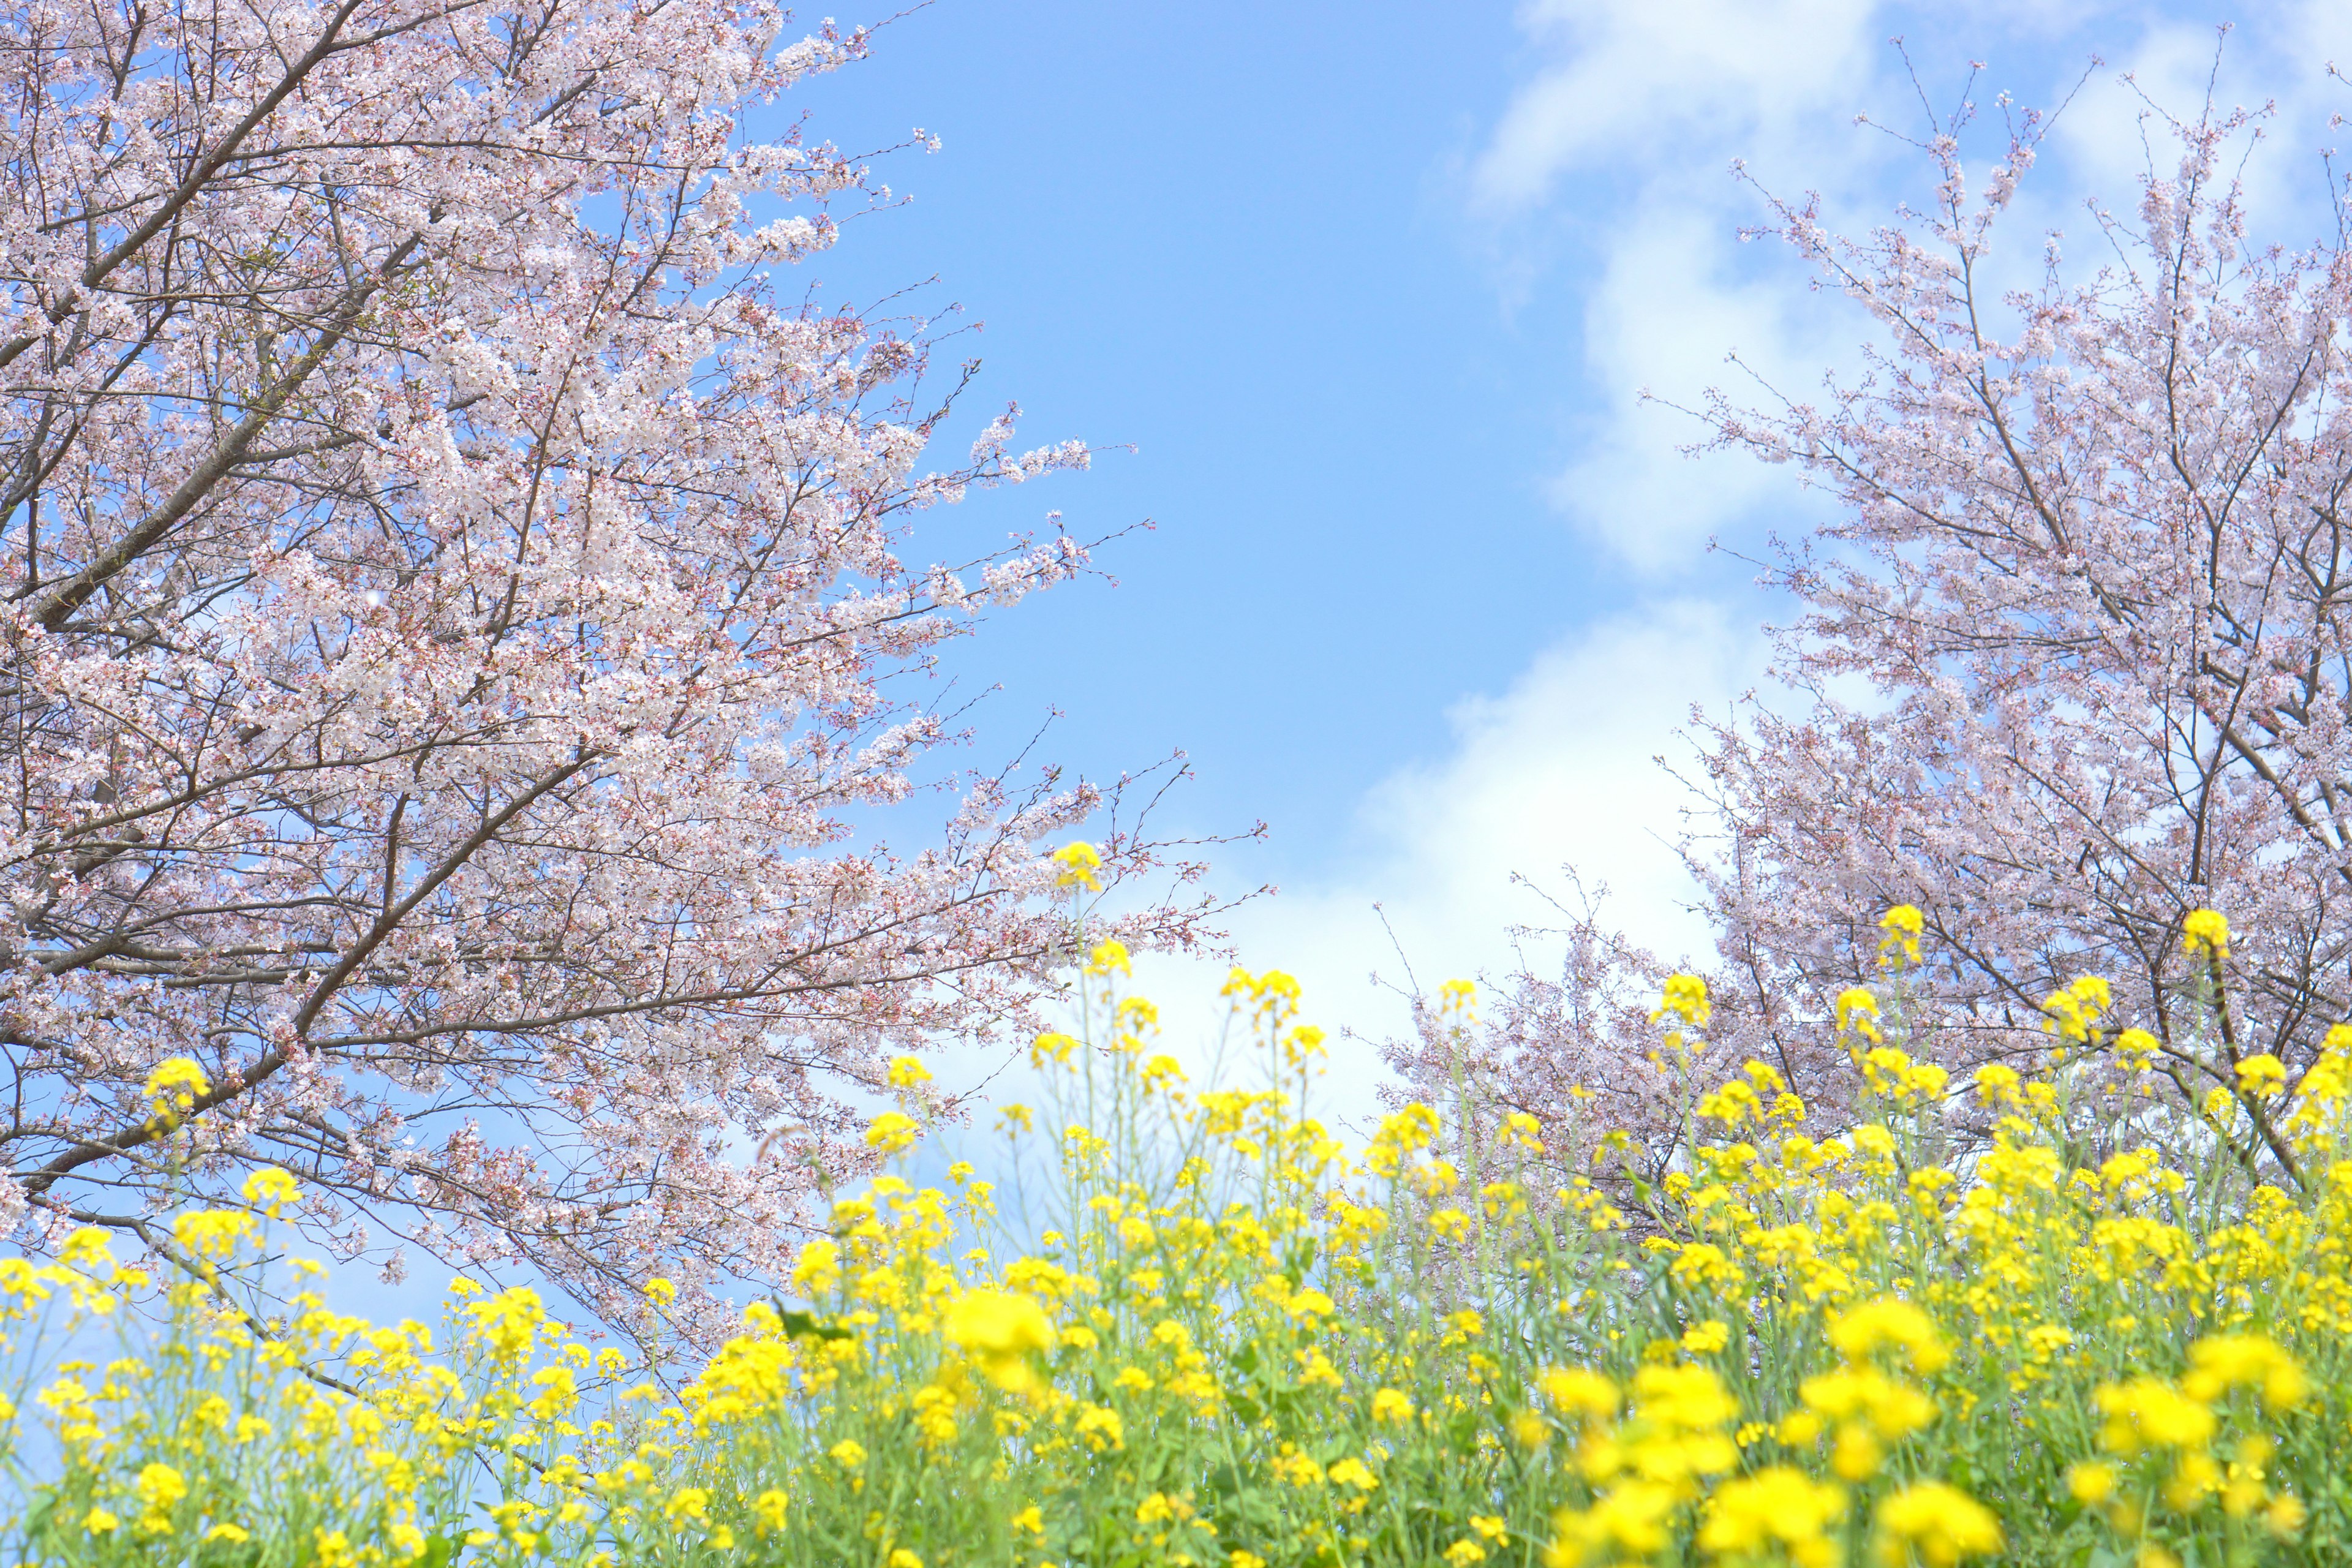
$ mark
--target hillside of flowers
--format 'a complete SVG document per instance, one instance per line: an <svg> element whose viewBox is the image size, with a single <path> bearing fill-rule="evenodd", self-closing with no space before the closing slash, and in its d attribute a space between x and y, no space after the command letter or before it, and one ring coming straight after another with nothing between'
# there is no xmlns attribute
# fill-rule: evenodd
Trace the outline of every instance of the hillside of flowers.
<svg viewBox="0 0 2352 1568"><path fill-rule="evenodd" d="M142 1267L117 1263L101 1231L81 1232L54 1262L0 1261L12 1366L10 1561L61 1564L866 1564L872 1568L1599 1564L2062 1564L2098 1568L2346 1562L2352 1553L2352 1489L2339 1457L2352 1431L2352 1028L2339 1026L2292 1095L2273 1058L2226 1058L2200 1112L2122 1115L2169 1046L2109 1022L2105 987L2083 979L2047 1005L2053 1050L1958 1081L1913 1052L1903 1017L1918 953L1916 912L1890 913L1879 982L1836 1001L1862 1110L1847 1127L1824 1130L1768 1065L1691 1094L1688 1140L1660 1186L1620 1175L1606 1135L1565 1163L1527 1117L1412 1104L1351 1149L1312 1115L1323 1044L1287 975L1235 972L1227 991L1258 1066L1230 1086L1187 1082L1114 942L1093 950L1075 1031L1035 1040L1045 1103L999 1108L992 1181L961 1161L933 1187L888 1173L833 1203L831 1236L801 1247L788 1293L745 1307L739 1335L698 1366L575 1335L532 1292L453 1282L442 1322L372 1323L334 1310L279 1234L301 1191L265 1171L236 1206L181 1212ZM866 1133L903 1171L921 1153L920 1063L903 1058L891 1075L904 1100ZM1711 1016L1703 986L1682 978L1657 1009L1662 1051L1688 1054ZM166 1129L205 1085L194 1063L169 1061L148 1089ZM2200 911L2188 939L2219 984L2227 924ZM653 1346L670 1290L656 1280L642 1309Z"/></svg>

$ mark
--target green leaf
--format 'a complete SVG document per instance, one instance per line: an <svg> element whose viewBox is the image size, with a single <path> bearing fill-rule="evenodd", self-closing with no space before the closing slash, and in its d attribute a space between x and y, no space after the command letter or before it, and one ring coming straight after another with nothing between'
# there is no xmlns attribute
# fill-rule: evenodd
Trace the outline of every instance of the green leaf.
<svg viewBox="0 0 2352 1568"><path fill-rule="evenodd" d="M774 1302L788 1338L813 1337L826 1341L848 1340L855 1337L853 1331L824 1323L808 1311L784 1308L780 1301Z"/></svg>

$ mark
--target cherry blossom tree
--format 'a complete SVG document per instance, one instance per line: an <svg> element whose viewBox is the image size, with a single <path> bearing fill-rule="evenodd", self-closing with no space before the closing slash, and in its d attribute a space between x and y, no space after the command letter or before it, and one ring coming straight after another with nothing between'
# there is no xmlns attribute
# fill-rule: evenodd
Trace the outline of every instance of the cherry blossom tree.
<svg viewBox="0 0 2352 1568"><path fill-rule="evenodd" d="M883 1053L1018 1021L1072 941L1041 840L1118 803L1046 770L969 780L938 837L897 853L869 837L877 812L918 792L921 756L957 731L906 679L981 612L1087 569L1087 551L1058 531L998 548L926 530L928 560L908 559L912 516L968 491L1087 465L1077 442L1016 454L1009 413L946 472L921 466L971 367L933 390L934 327L821 304L789 279L851 216L888 200L862 161L806 139L772 102L803 77L858 59L870 39L827 26L778 47L788 16L767 0L105 0L81 6L27 0L0 22L7 134L0 222L5 817L0 823L0 1042L12 1078L0 1223L152 1229L159 1205L273 1164L311 1184L308 1222L348 1256L528 1261L593 1304L658 1264L759 1271L783 1255L814 1173L857 1156L844 1091L879 1079ZM1139 944L1187 941L1200 910L1162 898L1111 931ZM147 1081L172 1057L201 1068L175 1130ZM1110 816L1107 877L1151 862L1130 814Z"/></svg>
<svg viewBox="0 0 2352 1568"><path fill-rule="evenodd" d="M1755 409L1718 393L1700 411L1715 447L1791 466L1837 504L1814 536L1775 546L1762 579L1801 606L1779 637L1776 675L1794 695L1697 719L1699 812L1685 847L1719 937L1707 973L1715 1011L1705 1073L1759 1057L1811 1095L1829 1095L1823 1063L1844 1054L1833 1001L1855 984L1902 996L1951 1066L2052 1049L2050 995L2086 973L2114 984L2093 1037L2129 1025L2153 1032L2175 1103L2226 1084L2242 1058L2273 1052L2293 1072L2352 1006L2352 247L2344 231L2300 251L2256 244L2238 168L2262 119L2213 111L2178 121L2148 110L2159 148L2131 216L2091 207L2082 264L2054 234L2003 252L2006 217L2044 126L2027 114L1977 179L1964 162L1965 114L1916 142L1934 177L1934 201L1859 241L1831 232L1815 204L1772 203L1773 229L1880 329L1858 374ZM1654 1123L1672 1108L1681 1073L1645 1059L1659 1033L1633 999L1654 997L1667 967L1579 913L1564 974L1522 973L1485 1034L1465 1047L1424 1032L1391 1052L1421 1090L1464 1061L1501 1105L1562 1120L1581 1090L1612 1093ZM2213 1016L2209 961L2184 941L2184 921L2200 908L2228 915L2233 1010ZM1901 904L1924 912L1923 967L1892 984L1879 922Z"/></svg>

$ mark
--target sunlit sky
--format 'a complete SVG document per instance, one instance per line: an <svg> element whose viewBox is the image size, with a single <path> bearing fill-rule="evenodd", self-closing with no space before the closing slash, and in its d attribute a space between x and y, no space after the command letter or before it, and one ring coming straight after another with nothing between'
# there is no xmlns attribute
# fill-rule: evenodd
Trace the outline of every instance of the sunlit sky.
<svg viewBox="0 0 2352 1568"><path fill-rule="evenodd" d="M870 59L793 95L814 136L860 150L931 132L942 147L877 161L905 205L859 221L809 270L832 297L862 300L936 278L917 298L985 326L957 346L985 360L954 444L1016 398L1035 443L1075 436L1109 448L1092 472L997 494L923 521L938 555L1060 512L1081 538L1153 521L1100 553L1120 584L1066 586L999 616L952 657L960 696L982 693L970 764L1012 756L1058 710L1038 752L1106 777L1182 748L1197 775L1169 807L1171 829L1267 836L1214 852L1218 888L1282 887L1229 921L1244 962L1297 970L1318 1016L1377 1036L1403 1016L1368 972L1435 981L1504 963L1509 925L1543 915L1513 871L1559 889L1563 863L1609 884L1624 923L1670 948L1700 939L1667 845L1688 796L1653 757L1686 758L1675 732L1694 703L1717 708L1765 679L1759 626L1776 613L1737 555L1818 515L1792 471L1679 453L1696 426L1639 391L1689 405L1742 359L1800 396L1870 331L1778 245L1738 238L1767 209L1733 160L1775 193L1820 192L1835 219L1859 231L1927 194L1923 163L1898 140L1971 99L1985 155L2000 148L2000 97L2049 105L2081 83L2008 230L2021 267L2053 227L2089 255L2085 196L2128 212L2146 165L2143 115L2199 112L2224 21L2218 99L2278 108L2253 189L2279 238L2308 239L2323 220L2329 113L2352 105L2326 62L2352 58L2352 10L2326 5L1885 5L1855 0L1540 0L1529 5L940 0L885 27ZM1153 985L1205 999L1205 974L1161 966Z"/></svg>

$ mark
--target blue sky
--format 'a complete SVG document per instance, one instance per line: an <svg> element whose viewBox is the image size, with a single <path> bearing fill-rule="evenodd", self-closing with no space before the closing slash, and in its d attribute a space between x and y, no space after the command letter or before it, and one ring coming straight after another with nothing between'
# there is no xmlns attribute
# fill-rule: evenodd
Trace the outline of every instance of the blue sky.
<svg viewBox="0 0 2352 1568"><path fill-rule="evenodd" d="M1018 526L1055 505L1082 535L1151 517L1159 527L1104 552L1120 589L1059 593L1002 619L958 664L1007 687L989 727L1008 736L1055 704L1068 712L1058 742L1099 769L1185 745L1202 766L1185 810L1204 826L1279 821L1264 863L1289 873L1318 865L1345 835L1328 802L1359 793L1399 760L1443 745L1444 705L1483 679L1507 672L1612 593L1542 498L1539 454L1562 448L1561 342L1573 329L1572 300L1534 299L1517 328L1499 322L1493 279L1461 238L1455 189L1508 85L1520 42L1509 12L1432 7L1037 5L949 0L885 28L875 59L807 93L814 129L849 147L880 144L919 124L942 137L943 150L882 166L910 205L864 224L812 269L837 286L940 275L934 295L985 322L978 410L1018 396L1032 437L1134 444L1081 479L972 506L954 528Z"/></svg>
<svg viewBox="0 0 2352 1568"><path fill-rule="evenodd" d="M1058 708L1044 752L1104 775L1183 747L1198 773L1174 819L1210 833L1268 821L1268 838L1222 854L1221 886L1283 885L1234 921L1244 962L1298 969L1317 1014L1376 1035L1402 1016L1365 972L1395 971L1376 900L1424 983L1500 962L1507 925L1541 912L1508 879L1572 862L1610 883L1625 922L1671 947L1697 939L1665 849L1685 797L1654 764L1694 702L1717 707L1763 679L1759 626L1775 611L1709 536L1744 549L1816 516L1790 471L1676 455L1695 428L1637 389L1687 401L1724 375L1731 349L1801 393L1868 334L1775 246L1738 241L1762 206L1727 170L1738 156L1777 191L1815 190L1850 228L1883 221L1920 183L1919 165L1855 114L1916 132L1923 115L1895 34L1940 110L1986 62L1972 95L1996 127L1995 92L2049 103L2105 57L2052 141L2011 232L2029 263L2046 226L2082 232L2084 194L2128 208L2144 160L2135 90L2193 114L2223 20L2241 23L2222 59L2221 99L2282 106L2255 187L2293 239L2316 232L2326 113L2352 102L2322 65L2352 55L2352 32L2327 5L1886 5L1862 0L1537 0L1526 5L941 0L886 27L871 59L793 95L814 133L849 148L887 146L920 125L943 145L879 165L908 205L856 223L811 274L857 299L937 275L928 298L985 323L970 426L1017 397L1029 438L1134 444L1084 475L1003 492L926 521L935 539L991 537L1058 509L1082 537L1155 520L1101 555L1122 584L1066 587L999 617L950 660L965 689L1002 686L980 711L975 763L1007 755ZM1199 991L1200 973L1162 966L1155 986Z"/></svg>

